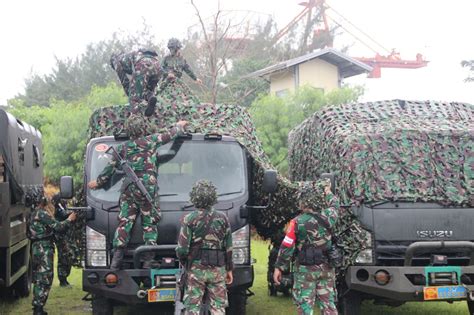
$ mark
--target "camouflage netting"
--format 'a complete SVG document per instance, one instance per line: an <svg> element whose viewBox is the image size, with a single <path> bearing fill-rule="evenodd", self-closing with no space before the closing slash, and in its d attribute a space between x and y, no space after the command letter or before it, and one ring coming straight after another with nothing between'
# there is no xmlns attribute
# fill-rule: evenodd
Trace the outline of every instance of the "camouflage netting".
<svg viewBox="0 0 474 315"><path fill-rule="evenodd" d="M244 108L238 106L224 105L216 105L201 103L191 94L189 90L180 80L172 84L168 84L159 95L155 113L151 118L145 118L145 129L147 134L159 131L174 125L178 120L186 120L190 123L187 128L189 132L203 133L216 132L223 135L230 135L237 139L241 145L245 147L256 162L253 177L254 202L258 205L266 205L269 197L262 191L262 182L264 170L273 168L262 148L261 144L256 135L256 131L249 114ZM258 232L262 237L271 239L276 242L281 241L281 232L283 225L296 215L297 208L295 199L297 187L279 175L277 192L271 197L269 209L253 211L253 222ZM131 107L127 105L107 107L96 110L90 118L89 131L89 138L117 134L123 132L123 123L130 114Z"/></svg>
<svg viewBox="0 0 474 315"><path fill-rule="evenodd" d="M294 180L314 180L320 173L331 172L336 174L339 195L344 204L356 204L389 200L428 201L457 206L474 206L474 106L462 103L421 102L393 100L388 101L347 105L327 108L314 114L291 132L289 138L289 152L290 178Z"/></svg>

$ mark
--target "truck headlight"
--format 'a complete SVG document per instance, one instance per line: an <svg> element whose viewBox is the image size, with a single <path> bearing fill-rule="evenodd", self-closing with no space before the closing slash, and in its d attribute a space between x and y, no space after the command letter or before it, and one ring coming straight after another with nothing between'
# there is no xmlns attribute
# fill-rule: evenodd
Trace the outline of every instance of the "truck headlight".
<svg viewBox="0 0 474 315"><path fill-rule="evenodd" d="M87 265L95 267L103 267L107 266L107 258L106 241L106 237L102 234L87 226L86 229L86 237L87 259Z"/></svg>
<svg viewBox="0 0 474 315"><path fill-rule="evenodd" d="M248 264L250 260L250 252L249 248L250 240L250 232L249 225L245 225L245 226L236 231L232 233L233 249L233 260L234 264Z"/></svg>

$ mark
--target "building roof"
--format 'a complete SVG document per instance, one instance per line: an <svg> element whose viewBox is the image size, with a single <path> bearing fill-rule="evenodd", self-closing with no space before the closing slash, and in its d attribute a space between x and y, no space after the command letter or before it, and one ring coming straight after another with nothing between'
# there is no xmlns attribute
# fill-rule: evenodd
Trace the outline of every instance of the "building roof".
<svg viewBox="0 0 474 315"><path fill-rule="evenodd" d="M261 77L271 75L271 74L285 70L293 66L318 58L323 60L338 67L342 78L345 78L372 71L372 67L364 63L350 57L338 51L331 48L325 48L299 57L284 61L260 70L256 71L245 76L246 78L255 77Z"/></svg>

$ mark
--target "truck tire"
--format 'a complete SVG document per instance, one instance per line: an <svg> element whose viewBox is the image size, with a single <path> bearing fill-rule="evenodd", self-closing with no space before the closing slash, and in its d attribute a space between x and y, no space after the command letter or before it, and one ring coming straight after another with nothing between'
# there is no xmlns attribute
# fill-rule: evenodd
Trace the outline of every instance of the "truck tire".
<svg viewBox="0 0 474 315"><path fill-rule="evenodd" d="M474 301L467 301L468 308L469 312L470 315L474 315Z"/></svg>
<svg viewBox="0 0 474 315"><path fill-rule="evenodd" d="M246 310L247 296L245 290L239 290L237 291L232 291L228 293L228 297L229 305L227 309L226 310L226 315L244 315L246 314Z"/></svg>
<svg viewBox="0 0 474 315"><path fill-rule="evenodd" d="M92 314L95 315L113 315L113 304L112 300L99 296L93 296L92 303Z"/></svg>
<svg viewBox="0 0 474 315"><path fill-rule="evenodd" d="M32 266L31 259L30 259L27 270L14 284L13 286L14 296L20 298L24 297L28 297L30 293L32 284Z"/></svg>
<svg viewBox="0 0 474 315"><path fill-rule="evenodd" d="M340 298L339 303L340 314L343 315L360 315L361 313L361 306L362 300L360 294L354 291L349 291L344 296Z"/></svg>

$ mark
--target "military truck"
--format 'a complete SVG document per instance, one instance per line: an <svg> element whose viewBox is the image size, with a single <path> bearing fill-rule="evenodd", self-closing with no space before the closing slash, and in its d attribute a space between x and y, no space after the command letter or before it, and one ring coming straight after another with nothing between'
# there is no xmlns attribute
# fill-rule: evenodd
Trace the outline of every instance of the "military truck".
<svg viewBox="0 0 474 315"><path fill-rule="evenodd" d="M290 177L294 180L315 180L323 173L333 173L337 193L343 205L339 227L335 229L345 253L345 264L339 275L338 291L341 314L360 314L361 301L366 300L396 306L409 301L467 301L470 313L474 312L474 182L474 105L450 102L392 100L330 107L317 112L292 131L289 137L289 155ZM351 234L345 232L352 228Z"/></svg>
<svg viewBox="0 0 474 315"><path fill-rule="evenodd" d="M177 103L159 98L155 116L144 120L146 133L152 133L173 125L180 119L190 120L189 133L160 148L158 156L159 170L159 204L162 214L158 227L158 246L143 246L141 218L137 218L121 270L112 272L109 268L112 255L112 240L118 224L119 196L124 175L119 173L112 178L109 186L98 190L89 190L85 184L89 181L96 178L111 158L106 152L111 146L115 147L127 139L123 129L123 123L130 113L130 106L118 106L99 109L91 117L89 128L89 140L85 155L83 191L83 206L89 207L86 230L85 257L85 266L83 270L83 290L91 294L93 314L112 314L114 305L121 304L156 304L163 313L163 307L175 301L176 279L180 269L175 253L181 218L195 208L189 202L189 191L194 182L200 179L209 179L217 186L219 198L215 208L228 216L231 226L233 242L234 282L228 286L229 306L227 310L228 314L245 314L246 301L253 283L254 277L250 246L250 233L251 213L265 207L268 201L261 202L260 198L275 190L276 182L276 172L265 168L253 157L261 153L245 145L247 140L254 141L255 134L248 115L244 109L232 106L192 103L181 99L178 107L172 108ZM155 253L155 261L159 263L152 269L142 269L141 255L150 251ZM63 196L71 195L71 179L63 178L61 189Z"/></svg>
<svg viewBox="0 0 474 315"><path fill-rule="evenodd" d="M43 181L43 167L41 133L33 127L9 114L4 110L0 108L0 291L5 294L21 297L28 296L31 288L31 277L32 269L30 257L30 244L26 234L26 221L29 213L32 200L42 193Z"/></svg>

